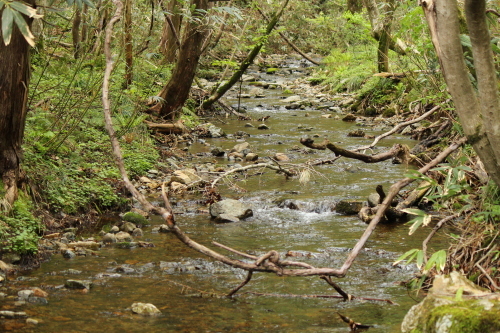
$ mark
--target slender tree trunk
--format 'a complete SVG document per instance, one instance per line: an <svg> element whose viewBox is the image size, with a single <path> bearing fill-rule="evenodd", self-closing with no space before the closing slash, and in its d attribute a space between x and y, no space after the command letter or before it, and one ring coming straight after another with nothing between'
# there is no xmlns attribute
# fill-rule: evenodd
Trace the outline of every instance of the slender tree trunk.
<svg viewBox="0 0 500 333"><path fill-rule="evenodd" d="M2 178L1 195L10 206L17 198L17 190L20 179L20 162L22 158L22 151L21 147L23 139L27 108L27 101L29 81L29 68L30 64L29 55L29 45L24 38L16 25L13 29L11 43L7 46L0 40L0 153L0 174ZM35 0L27 0L26 3L33 6L35 5ZM32 19L28 19L24 16L27 21L31 28Z"/></svg>
<svg viewBox="0 0 500 333"><path fill-rule="evenodd" d="M238 69L226 83L218 88L216 92L209 97L202 105L202 109L207 109L214 103L222 97L241 77L252 63L264 45L264 41L257 43L240 65ZM288 4L289 0L285 0L285 1L282 7L272 18L268 24L265 32L263 37L268 37L278 22L285 9Z"/></svg>
<svg viewBox="0 0 500 333"><path fill-rule="evenodd" d="M483 163L486 170L498 186L500 186L500 165L499 161L500 147L497 142L500 134L498 128L500 120L497 93L496 78L492 77L494 72L485 15L485 1L466 1L467 21L473 45L473 53L478 79L479 97L469 78L459 34L458 8L455 0L424 0L420 2L428 23L433 43L440 61L442 72L464 131L468 139L468 143L471 144Z"/></svg>
<svg viewBox="0 0 500 333"><path fill-rule="evenodd" d="M75 12L73 20L72 29L72 35L74 51L74 58L77 59L80 57L81 50L80 37L81 14L81 10L76 5L75 7Z"/></svg>
<svg viewBox="0 0 500 333"><path fill-rule="evenodd" d="M159 97L163 98L164 102L152 108L153 111L158 111L160 116L173 120L182 107L188 96L195 74L197 66L201 53L201 49L206 32L203 26L199 23L203 17L204 13L208 8L208 0L192 0L191 4L194 8L204 10L201 12L193 12L195 20L190 20L185 30L183 40L179 52L179 56L169 81L159 94Z"/></svg>
<svg viewBox="0 0 500 333"><path fill-rule="evenodd" d="M133 71L133 53L132 30L132 0L125 0L124 11L124 37L125 59L125 78L123 86L126 90L132 83Z"/></svg>

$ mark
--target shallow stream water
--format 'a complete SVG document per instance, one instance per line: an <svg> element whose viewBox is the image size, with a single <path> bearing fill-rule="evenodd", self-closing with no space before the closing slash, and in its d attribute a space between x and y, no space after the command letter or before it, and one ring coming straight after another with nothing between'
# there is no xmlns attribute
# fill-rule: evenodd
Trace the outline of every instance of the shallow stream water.
<svg viewBox="0 0 500 333"><path fill-rule="evenodd" d="M245 272L219 264L186 247L169 233L151 233L153 226L164 223L158 218L152 218L151 226L144 228L144 241L152 242L156 247L125 249L107 247L100 249L96 255L65 260L60 254L27 275L13 278L7 282L7 292L35 286L40 287L49 293L48 304L14 306L13 297L0 299L0 310L26 311L30 317L42 321L35 326L13 321L0 327L21 332L297 332L349 332L347 325L341 321L337 313L374 326L369 332L399 332L400 323L410 307L415 304L414 294L409 294L400 282L410 278L415 271L413 267L393 266L394 259L410 249L420 247L425 233L408 236L408 225L379 225L345 278L334 280L347 292L355 296L388 299L398 304L392 305L384 302L356 300L344 303L341 299L313 297L317 295L336 295L331 287L317 277L300 278L282 277L259 273L232 300L220 296L238 285L246 276ZM173 198L177 210L187 207L177 218L179 225L190 237L208 246L215 241L239 250L259 255L275 249L283 255L290 251L300 256L290 259L305 261L317 267L339 268L366 227L356 216L343 216L331 211L331 204L346 198L366 198L379 183L386 188L404 176L407 166L393 164L389 161L371 165L341 158L334 164L314 167L309 183L302 184L296 179L288 180L271 170L253 170L233 184L223 183L218 186L224 197L240 199L253 206L254 216L242 222L216 225L207 215L192 213L195 209L190 208L196 200L189 196ZM313 159L333 157L331 153L320 151L305 154L299 143L299 138L318 134L317 141L326 138L347 148L368 144L372 140L346 137L348 132L359 128L372 135L381 134L385 130L334 119L321 118L322 111L311 108L304 110L285 110L282 92L278 90L265 90L266 97L241 100L253 119L269 115L268 130L244 127L247 122L229 118L215 124L229 134L244 130L251 135L246 140L259 156L271 156L278 151L291 157L290 163L298 163ZM232 138L206 139L211 147L196 142L189 149L191 153L209 152L212 147L232 148L238 141ZM129 309L133 302L154 303L163 314L156 317L143 317L132 314ZM61 287L67 279L92 280L93 286L87 294ZM382 140L377 149L383 149L397 143L414 144L406 137L397 135ZM291 80L299 74L288 72L283 76L252 73L267 81ZM299 210L278 207L283 200L292 200L303 208ZM224 165L231 164L227 159L206 157L206 161ZM128 273L111 276L119 267L131 268ZM236 105L233 91L229 102ZM435 247L442 246L438 238Z"/></svg>

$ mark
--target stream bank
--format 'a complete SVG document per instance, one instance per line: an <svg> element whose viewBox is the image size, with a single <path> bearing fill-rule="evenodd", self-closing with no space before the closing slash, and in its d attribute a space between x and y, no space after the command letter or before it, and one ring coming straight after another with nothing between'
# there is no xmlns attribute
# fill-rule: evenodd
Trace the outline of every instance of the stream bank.
<svg viewBox="0 0 500 333"><path fill-rule="evenodd" d="M115 331L140 332L146 324L149 331L224 332L270 331L295 332L347 331L347 327L337 316L336 311L374 326L373 332L397 331L404 314L414 303L400 283L416 273L412 268L390 265L400 254L420 243L423 235L408 238L406 225L380 226L346 278L338 282L350 293L357 296L391 299L399 305L357 301L346 303L336 300L313 297L289 297L299 295L334 294L325 283L313 278L284 278L259 274L235 301L218 297L240 283L245 277L244 272L212 262L180 244L170 233L161 233L161 220L153 216L149 224L141 227L142 236L135 236L144 246L125 241L129 246L106 245L78 256L58 254L40 268L23 276L12 276L3 287L4 300L3 308L25 313L33 320L11 319L3 329L45 332L64 331L85 332ZM203 200L184 192L172 198L178 221L191 237L209 246L213 240L237 249L259 255L273 249L321 267L339 267L366 225L355 217L337 214L331 204L346 198L365 199L378 184L389 185L405 173L408 167L387 162L368 166L358 161L339 160L335 165L323 165L310 172L310 182L302 183L266 170L237 174L237 179L227 177L217 190L221 197L239 199L252 207L254 215L241 223L215 224L207 214ZM281 154L286 155L290 163L300 164L313 159L333 157L331 153L318 153L298 146L299 139L305 135L328 138L348 148L358 146L363 138L348 136L351 132L361 129L369 135L378 135L388 128L387 120L380 119L378 124L365 121L347 122L341 120L342 109L324 96L306 103L302 97L293 102L283 98L282 90L271 89L247 99L239 99L235 90L229 98L230 104L243 103L251 120L270 116L265 120L266 130L245 125L249 122L225 117L217 126L230 135L188 142L180 146L190 154L169 157L168 169L194 168L200 176L250 162L213 155L214 146L228 153L235 145L245 142L263 159ZM164 171L150 170L147 179L138 179L139 189L152 193L151 200L159 200L157 187L148 185L151 181L162 182L172 176ZM136 302L154 303L161 312L159 316L143 318L133 314L129 309ZM270 73L255 72L263 82L274 82L281 86L294 87L277 71ZM49 293L47 297L17 299L20 291L37 286ZM407 137L396 135L383 141L379 150L398 142L412 143ZM73 289L68 287L68 280L91 281L91 288ZM294 82L302 72L293 68L284 69ZM280 204L289 200L302 209L290 209L289 205ZM81 241L91 242L94 235L83 235ZM338 116L322 117L337 112ZM249 84L248 91L255 88Z"/></svg>

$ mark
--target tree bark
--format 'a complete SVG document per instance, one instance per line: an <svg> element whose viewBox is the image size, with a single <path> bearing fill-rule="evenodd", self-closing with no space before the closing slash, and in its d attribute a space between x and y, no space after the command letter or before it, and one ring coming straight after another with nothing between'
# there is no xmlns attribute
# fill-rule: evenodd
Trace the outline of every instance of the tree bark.
<svg viewBox="0 0 500 333"><path fill-rule="evenodd" d="M202 44L206 33L205 29L201 25L200 21L203 17L204 13L197 12L193 12L194 20L191 20L186 27L177 62L168 83L162 90L159 95L165 101L152 108L152 111L158 111L159 116L173 120L181 109L188 96L195 74L197 66L201 53ZM194 8L206 11L208 8L208 0L192 0L191 4Z"/></svg>
<svg viewBox="0 0 500 333"><path fill-rule="evenodd" d="M81 16L81 12L80 8L77 7L79 6L75 6L75 12L73 21L72 26L72 36L74 51L74 58L77 59L80 57L81 50L80 35Z"/></svg>
<svg viewBox="0 0 500 333"><path fill-rule="evenodd" d="M471 34L471 43L474 39L473 49L474 63L478 65L478 78L479 98L469 78L459 34L458 8L455 0L421 0L420 4L423 8L426 19L428 23L433 43L440 62L443 75L447 85L465 134L484 165L486 170L496 184L500 186L500 168L498 156L500 152L499 146L493 146L491 142L498 142L498 121L499 113L495 78L492 83L490 75L494 75L494 69L489 73L489 58L488 54L492 50L485 50L484 40L489 39L483 30L487 29L481 22L485 15L483 0L467 1L468 21L469 29L475 30Z"/></svg>
<svg viewBox="0 0 500 333"><path fill-rule="evenodd" d="M8 204L12 205L17 198L17 190L20 179L20 162L22 158L22 151L21 147L23 139L25 123L27 111L27 103L29 80L29 68L30 64L29 51L30 47L15 24L13 29L11 43L7 46L0 40L0 161L0 173L3 183L0 192ZM35 6L35 0L26 0L27 5ZM31 29L32 19L23 16Z"/></svg>
<svg viewBox="0 0 500 333"><path fill-rule="evenodd" d="M124 9L124 37L125 59L125 75L123 87L126 89L132 84L133 68L133 53L132 30L132 0L125 0Z"/></svg>

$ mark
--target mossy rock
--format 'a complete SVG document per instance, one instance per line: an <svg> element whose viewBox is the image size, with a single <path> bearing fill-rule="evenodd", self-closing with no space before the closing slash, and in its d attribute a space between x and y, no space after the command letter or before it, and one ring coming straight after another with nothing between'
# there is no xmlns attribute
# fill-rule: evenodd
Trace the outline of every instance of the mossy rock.
<svg viewBox="0 0 500 333"><path fill-rule="evenodd" d="M267 68L266 70L266 74L274 74L280 69L276 68Z"/></svg>
<svg viewBox="0 0 500 333"><path fill-rule="evenodd" d="M128 222L134 223L136 225L147 225L149 224L147 219L143 216L137 213L131 211L126 213L122 216L122 220Z"/></svg>
<svg viewBox="0 0 500 333"><path fill-rule="evenodd" d="M364 201L363 200L355 199L346 199L338 202L335 207L336 212L340 214L347 215L354 215L358 214L361 209L364 205Z"/></svg>
<svg viewBox="0 0 500 333"><path fill-rule="evenodd" d="M435 279L434 284L427 297L420 303L412 307L406 315L401 327L401 332L412 333L470 333L493 332L500 332L500 299L474 285L465 277L460 275L456 272L451 272L450 277L438 276Z"/></svg>

